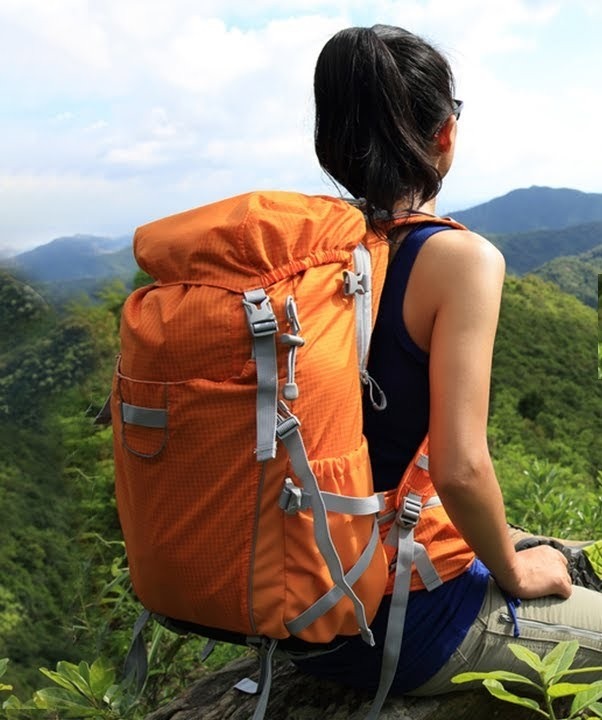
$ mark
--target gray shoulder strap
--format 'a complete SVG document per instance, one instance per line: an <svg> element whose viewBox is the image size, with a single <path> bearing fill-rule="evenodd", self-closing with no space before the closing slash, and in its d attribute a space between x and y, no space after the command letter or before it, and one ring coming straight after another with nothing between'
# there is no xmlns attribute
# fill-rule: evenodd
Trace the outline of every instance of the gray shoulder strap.
<svg viewBox="0 0 602 720"><path fill-rule="evenodd" d="M256 458L259 463L276 457L276 423L278 388L278 374L275 335L279 328L267 294L263 288L244 292L243 303L247 316L247 320L253 343L253 351L256 363L257 379L257 407L256 414L257 436Z"/></svg>

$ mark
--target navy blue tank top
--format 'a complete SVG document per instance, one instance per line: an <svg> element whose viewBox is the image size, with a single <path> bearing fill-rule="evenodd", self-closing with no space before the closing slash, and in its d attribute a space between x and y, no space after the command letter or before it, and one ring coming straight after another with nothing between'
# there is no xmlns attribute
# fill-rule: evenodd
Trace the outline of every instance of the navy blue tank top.
<svg viewBox="0 0 602 720"><path fill-rule="evenodd" d="M396 487L402 475L428 430L429 418L429 378L428 355L416 345L408 333L403 318L402 308L410 273L418 253L428 238L439 231L450 229L447 225L428 223L416 226L403 240L388 269L372 338L368 369L370 375L382 389L387 399L387 408L382 411L374 410L366 392L363 397L364 432L367 437L376 491L383 491Z"/></svg>

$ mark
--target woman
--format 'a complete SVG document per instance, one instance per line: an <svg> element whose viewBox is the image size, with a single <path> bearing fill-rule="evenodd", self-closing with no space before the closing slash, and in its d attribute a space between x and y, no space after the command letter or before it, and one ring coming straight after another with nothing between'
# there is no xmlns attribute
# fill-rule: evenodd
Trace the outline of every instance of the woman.
<svg viewBox="0 0 602 720"><path fill-rule="evenodd" d="M460 562L450 578L433 591L419 590L410 593L401 653L392 689L396 693L428 695L466 688L450 683L457 672L500 669L525 671L508 648L508 642L522 643L538 653L545 653L559 641L575 637L581 642L576 666L602 665L602 594L572 585L564 553L546 544L517 552L509 536L502 496L487 447L487 421L492 354L504 275L504 259L492 244L473 232L436 225L435 202L442 181L452 165L462 103L454 99L454 80L446 59L424 40L400 28L378 25L372 28L352 28L339 32L324 46L317 63L314 82L316 109L315 147L321 166L340 185L363 202L370 226L389 237L390 263L371 348L369 373L385 392L389 407L380 414L365 404L365 423L377 491L394 488L427 431L430 437L430 476L453 527L477 556L471 563ZM372 626L378 644L375 649L354 638L329 654L299 663L303 670L359 687L376 688L390 599L386 597ZM405 228L402 219L415 212L432 214L434 222Z"/></svg>

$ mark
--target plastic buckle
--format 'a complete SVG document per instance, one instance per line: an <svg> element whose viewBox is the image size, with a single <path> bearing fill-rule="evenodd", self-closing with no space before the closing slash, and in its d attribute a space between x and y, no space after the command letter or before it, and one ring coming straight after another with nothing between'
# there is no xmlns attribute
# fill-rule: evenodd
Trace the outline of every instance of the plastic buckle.
<svg viewBox="0 0 602 720"><path fill-rule="evenodd" d="M278 416L278 423L276 429L276 434L279 440L283 440L297 430L300 425L300 422L297 417L291 414L287 417Z"/></svg>
<svg viewBox="0 0 602 720"><path fill-rule="evenodd" d="M302 509L302 490L294 484L290 478L285 478L283 489L279 499L279 507L286 513L290 515L294 515Z"/></svg>
<svg viewBox="0 0 602 720"><path fill-rule="evenodd" d="M278 325L277 320L271 308L269 297L265 296L260 302L259 307L253 302L243 299L243 304L247 313L247 320L250 331L253 337L262 337L274 334L278 331Z"/></svg>
<svg viewBox="0 0 602 720"><path fill-rule="evenodd" d="M356 274L347 270L343 272L343 291L345 295L351 295L358 294L362 295L366 293L368 289L368 278L365 273L360 273Z"/></svg>
<svg viewBox="0 0 602 720"><path fill-rule="evenodd" d="M406 496L403 500L403 504L396 516L396 523L402 527L407 528L415 527L419 519L422 507L422 502L416 497Z"/></svg>

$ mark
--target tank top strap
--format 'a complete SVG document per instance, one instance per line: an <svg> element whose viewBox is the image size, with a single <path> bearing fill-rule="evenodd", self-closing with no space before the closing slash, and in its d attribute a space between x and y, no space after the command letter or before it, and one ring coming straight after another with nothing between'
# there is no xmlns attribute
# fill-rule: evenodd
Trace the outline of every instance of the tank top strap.
<svg viewBox="0 0 602 720"><path fill-rule="evenodd" d="M392 328L394 328L400 342L419 362L426 363L429 355L416 345L407 331L401 310L404 300L410 274L418 254L426 241L433 235L440 231L451 229L448 224L433 222L418 225L410 231L401 243L389 267L383 295L387 295L386 300L389 311L394 314L390 319Z"/></svg>

